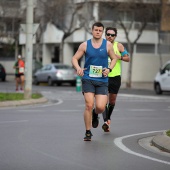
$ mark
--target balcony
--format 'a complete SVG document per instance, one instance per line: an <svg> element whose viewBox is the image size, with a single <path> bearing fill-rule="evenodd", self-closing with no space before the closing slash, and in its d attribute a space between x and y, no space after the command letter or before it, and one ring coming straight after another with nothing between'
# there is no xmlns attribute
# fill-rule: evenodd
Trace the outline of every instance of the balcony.
<svg viewBox="0 0 170 170"><path fill-rule="evenodd" d="M121 29L121 28L120 24L116 23L115 22L115 21L104 20L100 21L103 23L105 27L113 26L119 29ZM153 30L153 31L157 30L159 25L157 24L159 23L147 23L147 25L145 29L146 30ZM133 30L138 29L141 27L141 22L133 22L132 25L132 29L135 29ZM124 21L125 27L129 28L131 23L132 22Z"/></svg>

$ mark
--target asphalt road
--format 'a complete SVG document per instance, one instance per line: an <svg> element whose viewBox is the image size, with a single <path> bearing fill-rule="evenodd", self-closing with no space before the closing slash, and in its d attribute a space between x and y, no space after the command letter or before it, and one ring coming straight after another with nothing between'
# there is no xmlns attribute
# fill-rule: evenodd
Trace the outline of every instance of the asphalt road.
<svg viewBox="0 0 170 170"><path fill-rule="evenodd" d="M40 92L49 99L49 103L31 106L12 107L6 108L0 108L0 170L87 170L128 170L126 169L136 170L151 169L158 170L162 169L169 170L170 166L170 154L165 154L157 150L153 147L149 146L149 141L144 143L144 145L140 145L142 139L147 139L169 128L170 112L170 97L168 94L160 96L156 96L153 91L145 90L127 90L121 89L119 94L114 112L112 116L111 129L111 133L104 133L101 128L103 121L100 115L100 126L96 129L92 129L93 137L91 142L84 142L83 139L85 131L83 118L84 100L81 92L76 92L74 87L66 86L61 87L33 86L33 91ZM0 91L12 91L14 88L14 83L7 82L2 85L0 82Z"/></svg>

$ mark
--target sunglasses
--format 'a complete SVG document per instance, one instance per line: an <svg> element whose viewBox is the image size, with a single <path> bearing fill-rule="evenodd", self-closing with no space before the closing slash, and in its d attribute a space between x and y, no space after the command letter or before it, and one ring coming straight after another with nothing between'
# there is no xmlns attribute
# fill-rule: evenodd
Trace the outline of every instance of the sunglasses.
<svg viewBox="0 0 170 170"><path fill-rule="evenodd" d="M108 33L105 35L113 37L117 35L116 34L112 34Z"/></svg>

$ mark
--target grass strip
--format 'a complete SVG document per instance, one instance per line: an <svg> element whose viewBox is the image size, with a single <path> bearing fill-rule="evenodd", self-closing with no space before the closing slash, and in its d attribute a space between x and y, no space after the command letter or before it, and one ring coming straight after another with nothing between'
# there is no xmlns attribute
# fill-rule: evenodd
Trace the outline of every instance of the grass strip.
<svg viewBox="0 0 170 170"><path fill-rule="evenodd" d="M166 131L167 136L169 136L170 138L170 130Z"/></svg>
<svg viewBox="0 0 170 170"><path fill-rule="evenodd" d="M0 91L0 103L1 101L5 101L20 100L24 100L24 93L1 93ZM32 94L31 98L33 99L37 99L42 97L43 96L39 93L36 93Z"/></svg>

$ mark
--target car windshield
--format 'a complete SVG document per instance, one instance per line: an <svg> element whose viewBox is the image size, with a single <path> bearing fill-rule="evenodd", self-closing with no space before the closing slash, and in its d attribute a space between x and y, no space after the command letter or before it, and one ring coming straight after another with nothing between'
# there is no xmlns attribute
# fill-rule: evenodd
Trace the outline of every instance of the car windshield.
<svg viewBox="0 0 170 170"><path fill-rule="evenodd" d="M55 68L58 69L71 69L71 67L66 65L55 65Z"/></svg>

